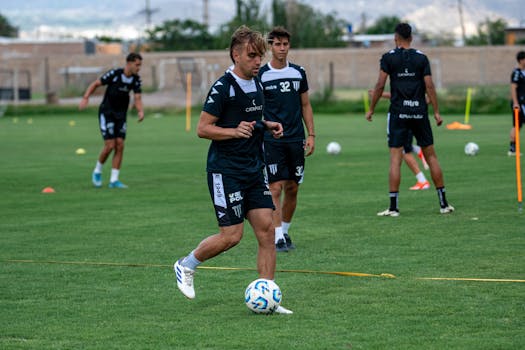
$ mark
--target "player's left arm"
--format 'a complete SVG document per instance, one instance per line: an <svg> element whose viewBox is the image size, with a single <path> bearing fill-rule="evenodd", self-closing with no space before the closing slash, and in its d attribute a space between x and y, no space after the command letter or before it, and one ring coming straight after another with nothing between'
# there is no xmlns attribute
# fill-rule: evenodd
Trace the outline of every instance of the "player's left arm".
<svg viewBox="0 0 525 350"><path fill-rule="evenodd" d="M307 130L308 135L307 136L305 146L306 156L313 154L315 147L315 132L313 114L313 110L309 98L308 92L306 91L300 95L303 120Z"/></svg>
<svg viewBox="0 0 525 350"><path fill-rule="evenodd" d="M426 93L431 105L432 105L434 113L434 117L436 121L437 126L441 125L443 120L442 119L440 115L438 103L436 90L431 75L425 75L424 78L425 85L426 89Z"/></svg>
<svg viewBox="0 0 525 350"><path fill-rule="evenodd" d="M143 104L141 96L141 93L134 93L134 105L137 110L138 116L138 122L141 122L144 118L144 113Z"/></svg>

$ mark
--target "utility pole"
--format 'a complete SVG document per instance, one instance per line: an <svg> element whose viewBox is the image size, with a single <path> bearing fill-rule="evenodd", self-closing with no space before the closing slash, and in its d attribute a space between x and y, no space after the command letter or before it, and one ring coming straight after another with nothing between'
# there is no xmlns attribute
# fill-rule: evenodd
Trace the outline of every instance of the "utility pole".
<svg viewBox="0 0 525 350"><path fill-rule="evenodd" d="M209 0L203 0L203 24L207 27L209 27Z"/></svg>
<svg viewBox="0 0 525 350"><path fill-rule="evenodd" d="M159 11L159 9L158 8L152 9L150 6L150 0L146 0L146 4L144 9L139 12L139 14L144 14L146 19L146 29L151 29L151 25L152 21L151 22L152 14Z"/></svg>
<svg viewBox="0 0 525 350"><path fill-rule="evenodd" d="M460 23L462 34L462 39L464 45L466 41L466 35L464 22L463 15L462 0L458 0L458 9L460 21Z"/></svg>

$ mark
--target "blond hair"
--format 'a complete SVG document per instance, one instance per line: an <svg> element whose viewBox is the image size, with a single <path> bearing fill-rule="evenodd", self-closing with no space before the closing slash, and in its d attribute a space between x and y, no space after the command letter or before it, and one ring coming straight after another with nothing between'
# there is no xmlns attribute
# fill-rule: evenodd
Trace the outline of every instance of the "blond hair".
<svg viewBox="0 0 525 350"><path fill-rule="evenodd" d="M234 32L231 38L230 49L230 57L233 63L235 63L233 55L233 51L237 51L242 48L245 44L250 45L253 50L260 56L264 56L267 50L266 43L261 33L257 31L251 30L248 26L242 25Z"/></svg>

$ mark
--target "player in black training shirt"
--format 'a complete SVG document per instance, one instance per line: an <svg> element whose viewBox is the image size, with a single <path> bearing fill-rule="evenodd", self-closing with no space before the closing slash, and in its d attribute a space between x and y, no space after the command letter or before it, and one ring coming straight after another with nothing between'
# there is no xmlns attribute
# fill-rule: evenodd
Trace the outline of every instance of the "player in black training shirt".
<svg viewBox="0 0 525 350"><path fill-rule="evenodd" d="M434 117L438 126L443 123L439 111L436 93L431 74L428 58L420 51L410 48L412 38L410 25L403 23L396 25L395 34L396 48L384 54L381 59L379 76L373 92L370 108L365 117L371 122L374 109L383 92L387 78L390 78L390 88L391 94L388 118L388 144L390 151L389 189L390 205L388 209L377 214L381 216L399 216L398 197L401 173L400 169L403 156L403 145L407 142L408 132L412 132L422 150L431 172L431 176L437 191L440 204L440 214L452 213L454 209L446 200L443 176L433 144L433 137L428 114L428 108L425 96L427 94L434 111Z"/></svg>
<svg viewBox="0 0 525 350"><path fill-rule="evenodd" d="M264 119L279 122L283 125L284 133L283 137L275 140L268 132L265 136L265 153L271 192L276 209L273 214L275 228L276 251L285 251L296 248L287 232L297 205L297 195L299 186L303 181L304 176L305 156L309 156L314 152L315 144L315 137L313 113L308 94L308 84L305 70L301 67L287 61L287 57L290 46L290 33L282 27L276 27L267 35L272 54L271 61L264 65L259 72L259 77L263 86L265 97ZM305 139L304 126L309 134Z"/></svg>
<svg viewBox="0 0 525 350"><path fill-rule="evenodd" d="M509 157L515 155L515 140L516 134L514 114L514 109L519 109L519 120L518 125L520 131L525 121L525 51L519 51L516 57L518 65L513 71L511 75L511 82L510 87L512 100L511 105L513 110L512 121L513 126L510 132L510 145L508 153Z"/></svg>
<svg viewBox="0 0 525 350"><path fill-rule="evenodd" d="M92 93L99 87L105 85L107 86L102 102L99 108L99 125L100 131L104 140L104 146L100 153L96 166L92 174L92 182L95 187L102 187L102 168L111 153L114 152L112 162L111 176L109 186L111 188L126 188L128 187L119 180L119 174L123 156L127 125L126 122L130 99L129 93L134 92L134 104L138 114L138 121L141 122L144 118L143 106L141 96L141 81L138 73L141 67L142 61L140 54L135 53L131 53L126 57L126 67L110 70L89 85L79 105L79 109L84 109L88 104L88 100Z"/></svg>
<svg viewBox="0 0 525 350"><path fill-rule="evenodd" d="M283 135L283 127L279 122L263 121L264 97L260 83L256 78L266 49L265 41L260 33L242 25L233 35L230 46L230 56L234 64L211 88L206 98L197 129L198 136L211 140L207 161L208 184L220 232L206 238L187 256L177 261L174 265L178 288L188 299L196 298L193 282L195 270L201 263L237 245L242 238L245 217L250 222L258 242L257 265L260 278L273 279L276 265L276 254L274 244L274 229L272 221L273 204L266 174L262 147L264 132L268 129L277 139ZM281 313L293 313L280 305L276 312Z"/></svg>

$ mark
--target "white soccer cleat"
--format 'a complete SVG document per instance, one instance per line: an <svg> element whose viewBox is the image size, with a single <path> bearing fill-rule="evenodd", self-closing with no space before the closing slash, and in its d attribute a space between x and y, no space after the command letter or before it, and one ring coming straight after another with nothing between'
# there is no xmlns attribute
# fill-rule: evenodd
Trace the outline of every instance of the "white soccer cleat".
<svg viewBox="0 0 525 350"><path fill-rule="evenodd" d="M398 217L400 215L399 212L400 211L387 209L385 211L379 212L378 211L377 216L385 216Z"/></svg>
<svg viewBox="0 0 525 350"><path fill-rule="evenodd" d="M195 292L193 283L194 275L195 271L189 268L180 265L180 260L174 264L174 271L176 275L178 289L188 298L191 299L195 299Z"/></svg>
<svg viewBox="0 0 525 350"><path fill-rule="evenodd" d="M446 206L448 207L440 208L440 213L443 214L451 213L456 209L453 206L449 205Z"/></svg>
<svg viewBox="0 0 525 350"><path fill-rule="evenodd" d="M283 314L293 314L293 311L287 309L282 306L278 306L278 307L274 312L274 313Z"/></svg>

